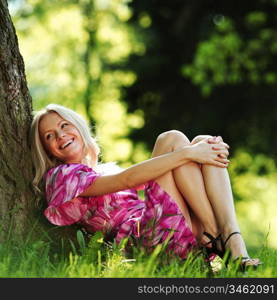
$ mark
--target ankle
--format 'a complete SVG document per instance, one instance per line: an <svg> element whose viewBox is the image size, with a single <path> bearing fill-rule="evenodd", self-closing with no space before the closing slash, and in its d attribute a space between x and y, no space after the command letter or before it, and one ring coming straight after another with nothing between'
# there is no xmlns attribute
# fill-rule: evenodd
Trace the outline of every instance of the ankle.
<svg viewBox="0 0 277 300"><path fill-rule="evenodd" d="M230 233L225 236L223 236L224 246L226 250L229 249L232 257L240 257L238 256L248 257L248 255L245 243L243 238L238 229L237 231L233 231L229 232Z"/></svg>
<svg viewBox="0 0 277 300"><path fill-rule="evenodd" d="M231 224L227 224L223 226L222 235L224 241L226 241L230 235L231 234L234 232L240 232L240 228L236 225Z"/></svg>
<svg viewBox="0 0 277 300"><path fill-rule="evenodd" d="M203 232L206 232L215 237L217 237L220 233L220 232L216 224L210 224L210 223L206 225L204 224L203 228L204 228Z"/></svg>
<svg viewBox="0 0 277 300"><path fill-rule="evenodd" d="M205 229L203 230L201 240L203 244L205 244L211 241L212 238L216 238L218 237L220 233L217 229L217 228L209 226L203 228Z"/></svg>
<svg viewBox="0 0 277 300"><path fill-rule="evenodd" d="M203 232L204 233L205 232L209 235L213 236L215 238L219 236L220 232L217 230L207 229L205 228ZM204 234L202 235L207 237L207 235Z"/></svg>

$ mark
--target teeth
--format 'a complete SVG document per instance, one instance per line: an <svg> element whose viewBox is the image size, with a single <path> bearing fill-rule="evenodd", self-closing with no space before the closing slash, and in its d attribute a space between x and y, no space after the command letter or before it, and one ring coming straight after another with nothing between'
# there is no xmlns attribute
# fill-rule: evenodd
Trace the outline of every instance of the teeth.
<svg viewBox="0 0 277 300"><path fill-rule="evenodd" d="M69 141L60 147L63 149L73 142L73 140L71 140Z"/></svg>

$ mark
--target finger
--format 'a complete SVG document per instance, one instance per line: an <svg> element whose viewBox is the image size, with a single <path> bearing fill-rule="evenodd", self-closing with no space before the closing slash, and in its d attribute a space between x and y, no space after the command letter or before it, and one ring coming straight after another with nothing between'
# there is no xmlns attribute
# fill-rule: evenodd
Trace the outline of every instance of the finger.
<svg viewBox="0 0 277 300"><path fill-rule="evenodd" d="M215 144L215 139L213 138L208 138L207 141L209 144Z"/></svg>
<svg viewBox="0 0 277 300"><path fill-rule="evenodd" d="M223 142L223 140L221 136L217 136L216 139L218 142Z"/></svg>
<svg viewBox="0 0 277 300"><path fill-rule="evenodd" d="M219 151L215 151L219 154L218 155L222 154L227 157L229 156L229 151L227 150L221 150Z"/></svg>
<svg viewBox="0 0 277 300"><path fill-rule="evenodd" d="M225 149L223 147L217 146L212 146L212 150L219 151Z"/></svg>
<svg viewBox="0 0 277 300"><path fill-rule="evenodd" d="M222 144L228 149L231 147L226 143L222 142Z"/></svg>
<svg viewBox="0 0 277 300"><path fill-rule="evenodd" d="M215 157L215 161L225 164L229 164L231 162L229 160L225 158L221 158L217 157L216 159Z"/></svg>
<svg viewBox="0 0 277 300"><path fill-rule="evenodd" d="M221 153L216 155L216 159L223 160L225 160L229 162L229 159L224 155L226 154ZM222 154L226 157L221 157L218 155Z"/></svg>
<svg viewBox="0 0 277 300"><path fill-rule="evenodd" d="M216 144L220 143L224 143L222 137L220 136L215 136L210 138L209 138L208 142L211 143Z"/></svg>
<svg viewBox="0 0 277 300"><path fill-rule="evenodd" d="M228 166L229 165L216 161L214 161L209 164L211 165L222 168L227 168Z"/></svg>
<svg viewBox="0 0 277 300"><path fill-rule="evenodd" d="M215 143L214 139L210 138L206 140L208 141L207 142L210 144L214 144Z"/></svg>
<svg viewBox="0 0 277 300"><path fill-rule="evenodd" d="M208 141L209 144L218 144L216 141L212 140L213 141Z"/></svg>
<svg viewBox="0 0 277 300"><path fill-rule="evenodd" d="M219 153L217 153L215 159L220 160L225 160L229 162L229 159L228 159L226 154L221 152ZM221 155L225 156L223 157L219 156Z"/></svg>
<svg viewBox="0 0 277 300"><path fill-rule="evenodd" d="M229 151L224 147L213 146L212 149L213 150L219 154L222 154L220 153L227 155L229 155Z"/></svg>
<svg viewBox="0 0 277 300"><path fill-rule="evenodd" d="M228 144L222 141L223 142L219 142L218 144L224 147L229 149L230 147Z"/></svg>
<svg viewBox="0 0 277 300"><path fill-rule="evenodd" d="M226 149L230 149L224 146L222 146L218 144L217 146L212 146L212 149L216 151L227 151L228 153L230 152Z"/></svg>
<svg viewBox="0 0 277 300"><path fill-rule="evenodd" d="M213 144L219 143L217 142L215 137L211 137L213 138L209 138L207 139L208 143Z"/></svg>

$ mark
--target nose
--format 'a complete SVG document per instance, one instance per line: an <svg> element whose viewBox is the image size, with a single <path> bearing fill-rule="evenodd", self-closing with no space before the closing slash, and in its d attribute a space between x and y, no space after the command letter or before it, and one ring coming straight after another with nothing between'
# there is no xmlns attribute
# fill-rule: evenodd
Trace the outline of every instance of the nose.
<svg viewBox="0 0 277 300"><path fill-rule="evenodd" d="M65 132L61 130L57 130L57 138L62 138L66 135Z"/></svg>

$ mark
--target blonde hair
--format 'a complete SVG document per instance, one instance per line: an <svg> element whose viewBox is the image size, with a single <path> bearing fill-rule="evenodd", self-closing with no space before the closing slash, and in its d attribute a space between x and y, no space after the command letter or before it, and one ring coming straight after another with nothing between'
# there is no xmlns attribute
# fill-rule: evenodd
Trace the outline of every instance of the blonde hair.
<svg viewBox="0 0 277 300"><path fill-rule="evenodd" d="M43 117L48 114L53 112L58 114L65 120L69 122L75 126L78 130L83 140L85 149L86 156L84 159L84 163L92 167L96 166L100 150L95 138L91 136L90 128L87 123L82 116L70 109L60 105L54 104L48 104L44 109L39 111L35 113L33 121L31 125L30 137L31 141L31 153L32 159L35 169L35 176L33 180L33 186L36 191L40 193L39 185L44 175L50 168L54 167L63 163L55 158L48 155L48 153L46 152L40 139L39 128L39 124Z"/></svg>

